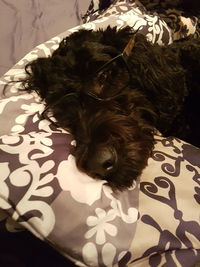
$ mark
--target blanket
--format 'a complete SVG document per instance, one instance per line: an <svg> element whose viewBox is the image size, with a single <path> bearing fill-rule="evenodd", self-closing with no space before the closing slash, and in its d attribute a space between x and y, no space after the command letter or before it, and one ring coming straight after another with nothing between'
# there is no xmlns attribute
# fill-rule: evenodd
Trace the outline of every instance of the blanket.
<svg viewBox="0 0 200 267"><path fill-rule="evenodd" d="M106 181L102 180L97 181L79 171L76 166L73 151L75 143L73 137L66 131L53 125L40 116L45 107L36 94L28 94L20 91L20 83L12 82L24 76L24 66L30 61L38 57L46 57L56 49L62 38L82 28L94 30L111 26L123 27L128 25L138 30L152 42L156 42L161 45L170 43L179 38L195 33L198 21L196 17L184 17L182 13L178 15L177 25L165 19L156 12L149 12L141 2L129 0L117 0L100 6L93 1L84 19L84 24L68 29L33 49L4 75L0 80L1 92L6 88L6 93L0 101L0 237L7 242L1 245L0 262L1 266L70 266L68 259L78 266L128 266L145 267L164 266L169 267L173 266L190 267L200 262L200 226L199 222L200 212L200 150L174 137L155 136L156 143L152 156L149 160L147 167L131 188L121 192L114 192L106 185ZM31 239L31 234L37 238ZM49 246L53 247L55 251L51 250Z"/></svg>

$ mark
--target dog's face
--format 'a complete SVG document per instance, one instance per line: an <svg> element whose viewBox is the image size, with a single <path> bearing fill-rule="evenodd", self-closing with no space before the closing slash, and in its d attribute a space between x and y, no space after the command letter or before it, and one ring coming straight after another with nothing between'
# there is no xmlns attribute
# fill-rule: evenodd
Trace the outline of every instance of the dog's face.
<svg viewBox="0 0 200 267"><path fill-rule="evenodd" d="M90 31L82 31L75 33L63 40L59 47L49 59L39 59L30 65L32 74L30 83L35 87L40 96L47 102L47 114L50 109L56 119L58 125L67 129L73 134L76 141L76 148L75 155L78 168L95 178L106 179L113 188L122 189L131 186L134 180L139 176L146 165L154 144L153 133L153 128L146 118L151 116L148 107L147 101L134 86L131 82L130 72L126 64L120 54L130 38L130 32L126 29L119 32L114 29L109 28L105 31L92 32Z"/></svg>

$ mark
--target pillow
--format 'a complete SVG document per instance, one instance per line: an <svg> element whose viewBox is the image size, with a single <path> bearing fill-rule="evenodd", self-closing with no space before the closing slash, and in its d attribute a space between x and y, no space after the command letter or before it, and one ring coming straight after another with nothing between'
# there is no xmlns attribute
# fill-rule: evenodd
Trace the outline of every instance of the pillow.
<svg viewBox="0 0 200 267"><path fill-rule="evenodd" d="M94 21L94 20L107 17L112 21L114 18L116 25L118 22L116 17L123 21L125 20L131 26L135 26L135 30L140 28L140 32L147 36L151 42L157 42L160 44L167 44L172 41L184 38L191 34L195 34L197 30L198 18L193 16L189 17L187 13L177 9L173 8L166 8L168 5L177 6L177 2L171 3L166 3L169 1L160 1L144 0L140 1L124 0L92 0L90 5L83 19L84 22Z"/></svg>
<svg viewBox="0 0 200 267"><path fill-rule="evenodd" d="M31 100L25 95L21 95L21 98L14 102L10 99L5 108L7 112L22 111L15 119L16 123L14 127L15 132L0 137L0 171L1 175L0 190L0 207L8 215L3 217L6 222L6 226L9 231L13 231L21 225L38 237L54 246L60 253L74 261L78 266L109 266L119 264L115 266L132 266L153 266L159 262L161 267L165 262L173 264L180 263L176 266L187 266L186 262L194 263L200 260L200 228L199 221L200 211L199 207L200 201L199 183L200 175L200 150L175 138L165 138L157 136L157 142L152 156L149 160L148 166L133 187L120 193L114 192L105 185L105 181L96 181L77 170L73 155L73 140L69 134L60 129L54 129L48 121L40 120L41 104L37 103L27 104Z"/></svg>
<svg viewBox="0 0 200 267"><path fill-rule="evenodd" d="M80 171L76 168L73 152L75 142L69 133L60 128L56 128L48 121L40 118L44 105L35 94L29 94L19 91L20 83L15 83L7 85L6 96L0 101L0 119L2 127L0 129L0 207L1 211L0 218L5 224L6 229L11 232L16 231L21 228L28 229L33 235L50 244L63 255L79 266L189 266L200 261L200 229L199 218L200 190L199 186L200 172L200 150L175 138L156 136L157 142L152 156L149 160L147 168L130 189L122 192L113 192L106 184L104 180L95 180ZM1 78L1 91L6 83L24 76L24 65L30 61L40 56L48 56L56 48L63 37L80 28L95 29L111 24L120 27L127 25L134 25L135 21L147 27L148 16L153 20L152 15L144 16L138 7L124 13L102 18L67 31L38 46ZM162 31L157 31L156 25L148 30L152 39L162 43ZM164 22L158 25L164 25L169 37L168 42L172 40L171 31Z"/></svg>

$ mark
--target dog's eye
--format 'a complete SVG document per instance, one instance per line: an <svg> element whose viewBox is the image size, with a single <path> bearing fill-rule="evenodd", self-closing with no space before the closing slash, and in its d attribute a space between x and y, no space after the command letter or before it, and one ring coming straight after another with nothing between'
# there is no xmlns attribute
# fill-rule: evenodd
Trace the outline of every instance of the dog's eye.
<svg viewBox="0 0 200 267"><path fill-rule="evenodd" d="M108 76L108 74L104 71L100 73L99 73L98 77L98 81L100 85L103 85L106 80Z"/></svg>
<svg viewBox="0 0 200 267"><path fill-rule="evenodd" d="M98 77L98 81L99 85L103 86L106 82L107 80L108 82L108 80L112 75L112 70L105 70L99 73L97 79Z"/></svg>

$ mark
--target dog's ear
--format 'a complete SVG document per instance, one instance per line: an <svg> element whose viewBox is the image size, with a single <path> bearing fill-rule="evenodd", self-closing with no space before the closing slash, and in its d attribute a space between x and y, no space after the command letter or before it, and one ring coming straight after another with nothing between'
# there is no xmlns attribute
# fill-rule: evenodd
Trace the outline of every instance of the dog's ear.
<svg viewBox="0 0 200 267"><path fill-rule="evenodd" d="M32 91L36 91L41 98L44 99L48 93L49 89L50 82L51 78L52 80L53 68L50 56L47 58L39 58L33 61L26 65L25 69L27 76L25 81L24 84L26 90L31 92Z"/></svg>

